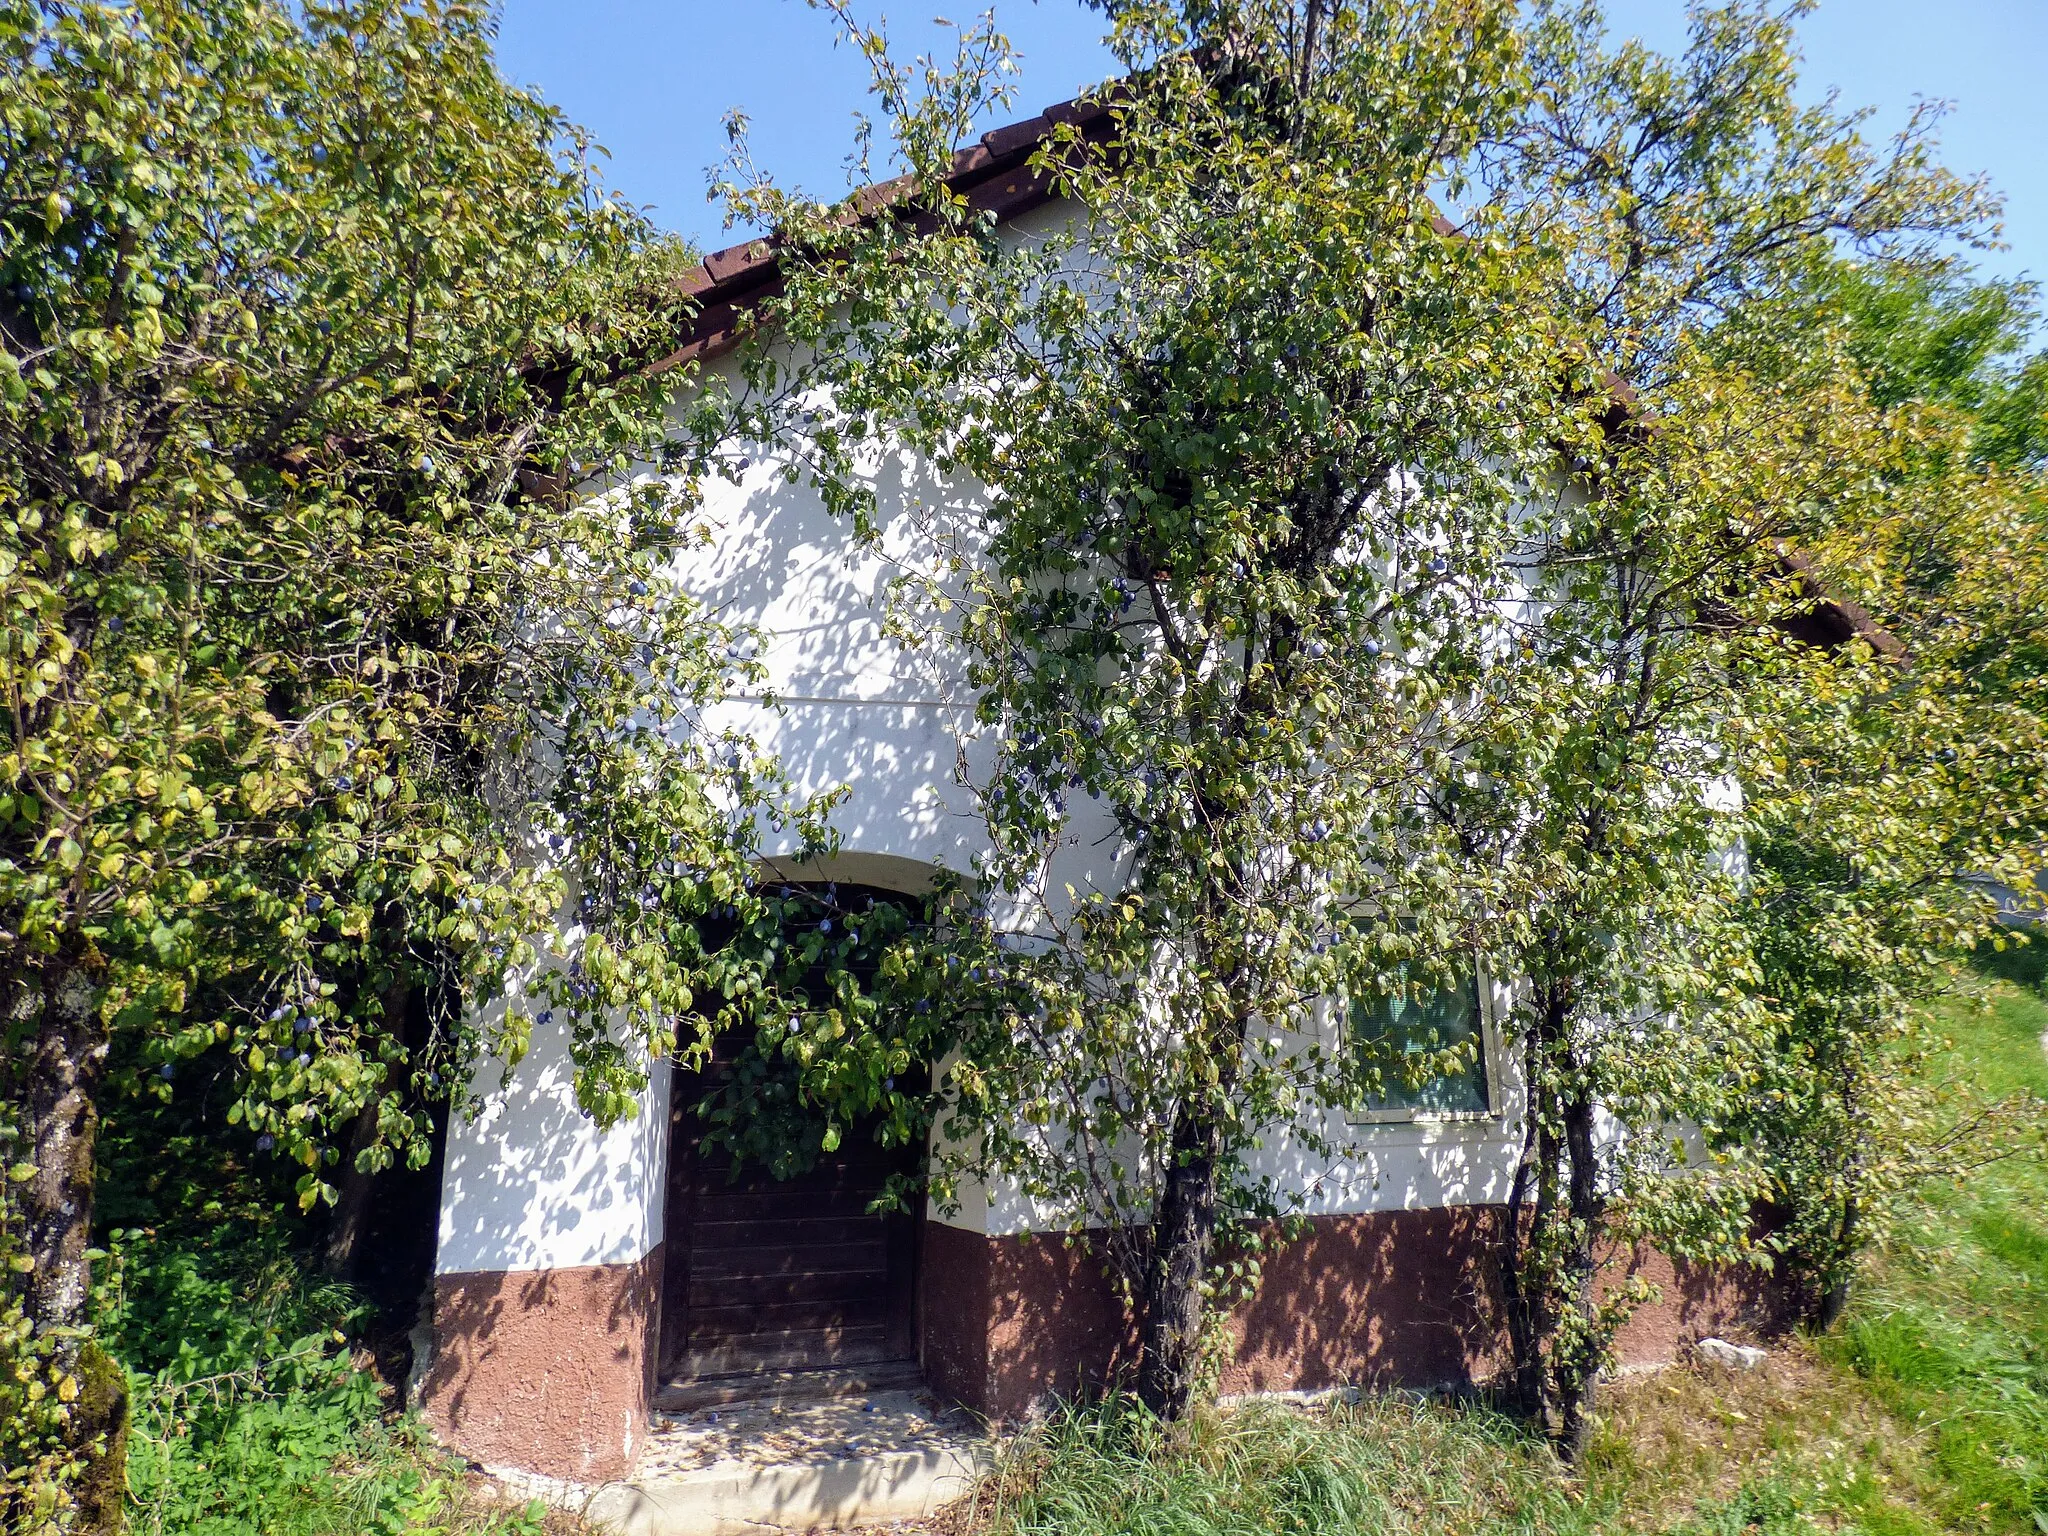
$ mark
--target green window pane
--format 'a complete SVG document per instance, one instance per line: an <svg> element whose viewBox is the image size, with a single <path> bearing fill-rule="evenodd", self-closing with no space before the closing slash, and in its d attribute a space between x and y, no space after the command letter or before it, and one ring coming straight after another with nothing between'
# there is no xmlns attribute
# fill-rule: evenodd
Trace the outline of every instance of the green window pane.
<svg viewBox="0 0 2048 1536"><path fill-rule="evenodd" d="M1490 1113L1477 982L1468 976L1449 988L1413 986L1387 997L1353 999L1349 1013L1354 1044L1381 1072L1382 1091L1367 1102L1371 1109L1428 1113ZM1454 1071L1437 1071L1450 1047L1460 1048Z"/></svg>

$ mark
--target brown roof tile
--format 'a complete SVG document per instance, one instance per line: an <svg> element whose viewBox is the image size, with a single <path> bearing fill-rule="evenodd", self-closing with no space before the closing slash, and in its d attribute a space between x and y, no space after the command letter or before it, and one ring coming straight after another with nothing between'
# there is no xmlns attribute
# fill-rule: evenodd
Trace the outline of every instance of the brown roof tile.
<svg viewBox="0 0 2048 1536"><path fill-rule="evenodd" d="M985 168L996 158L985 144L979 143L956 150L953 159L953 177L970 175Z"/></svg>
<svg viewBox="0 0 2048 1536"><path fill-rule="evenodd" d="M774 259L774 246L769 240L757 238L713 253L704 259L703 266L715 283L725 283L740 274Z"/></svg>
<svg viewBox="0 0 2048 1536"><path fill-rule="evenodd" d="M1051 132L1054 125L1045 114L984 133L981 141L991 156L1000 158L1020 149L1034 146Z"/></svg>
<svg viewBox="0 0 2048 1536"><path fill-rule="evenodd" d="M1111 107L1100 99L1078 98L1049 106L1041 115L985 133L981 141L956 152L948 185L977 209L1004 218L1023 212L1051 197L1051 181L1024 168L1031 152L1061 125L1075 125L1099 138L1107 135ZM698 301L699 312L675 351L660 360L655 370L665 371L693 360L717 356L737 345L747 332L743 310L780 289L778 241L763 236L712 253L680 280L684 294ZM868 219L910 194L915 179L907 174L863 188L847 200L846 209L852 218Z"/></svg>

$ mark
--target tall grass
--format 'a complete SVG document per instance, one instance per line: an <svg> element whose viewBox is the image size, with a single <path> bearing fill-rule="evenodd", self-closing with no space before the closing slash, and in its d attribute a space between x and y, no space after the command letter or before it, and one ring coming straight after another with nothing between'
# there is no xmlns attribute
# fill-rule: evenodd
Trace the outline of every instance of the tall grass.
<svg viewBox="0 0 2048 1536"><path fill-rule="evenodd" d="M103 1138L103 1241L111 1257L101 1298L104 1342L129 1375L131 1399L128 1529L136 1536L537 1536L574 1527L538 1506L512 1507L472 1484L462 1465L432 1445L416 1423L396 1411L395 1392L368 1367L373 1312L351 1288L323 1279L311 1258L314 1233L296 1212L287 1177L241 1154L228 1138L179 1114L142 1104L124 1107Z"/></svg>
<svg viewBox="0 0 2048 1536"><path fill-rule="evenodd" d="M982 1515L990 1536L1264 1536L1272 1533L1332 1536L1339 1532L1476 1536L1481 1534L1591 1530L1556 1460L1510 1421L1480 1409L1453 1410L1423 1401L1389 1397L1307 1411L1265 1402L1203 1416L1172 1430L1124 1399L1058 1415L1019 1442L1002 1472L984 1493Z"/></svg>
<svg viewBox="0 0 2048 1536"><path fill-rule="evenodd" d="M129 1530L139 1536L543 1536L546 1511L506 1506L470 1488L459 1465L432 1446L410 1420L390 1414L389 1393L349 1348L365 1310L348 1288L309 1278L290 1258L240 1243L225 1253L158 1243L147 1234L123 1232L120 1247L125 1288L108 1341L129 1372L132 1417L128 1464Z"/></svg>
<svg viewBox="0 0 2048 1536"><path fill-rule="evenodd" d="M1960 1527L2048 1532L2048 1163L2038 1144L1993 1163L1959 1185L1931 1187L1913 1208L1872 1270L1870 1285L1827 1352L1862 1378L1874 1396L1924 1444L1946 1515ZM2034 987L2007 983L1940 1009L1935 1019L1952 1043L1937 1064L1981 1100L2027 1095L2048 1103L2048 1004ZM2013 967L2024 978L2036 965Z"/></svg>

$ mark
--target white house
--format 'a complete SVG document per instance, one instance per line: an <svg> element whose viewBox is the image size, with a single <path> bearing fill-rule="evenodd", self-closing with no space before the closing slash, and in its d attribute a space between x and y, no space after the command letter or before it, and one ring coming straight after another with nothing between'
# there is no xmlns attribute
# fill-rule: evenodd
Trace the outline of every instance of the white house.
<svg viewBox="0 0 2048 1536"><path fill-rule="evenodd" d="M618 1476L632 1463L654 1404L739 1399L782 1373L816 1371L820 1391L916 1379L980 1412L1002 1417L1101 1379L1129 1350L1129 1328L1095 1259L1056 1240L1031 1240L1029 1206L998 1189L956 1213L885 1219L864 1211L890 1160L861 1147L787 1185L700 1178L682 1111L694 1082L660 1063L634 1119L600 1131L574 1107L564 1044L542 1032L507 1088L486 1064L487 1110L449 1128L434 1283L434 1351L422 1394L427 1413L449 1440L482 1462L589 1480ZM1223 1389L1238 1392L1372 1382L1457 1383L1484 1377L1504 1354L1483 1255L1500 1223L1519 1136L1520 1081L1496 1038L1491 991L1451 1005L1447 1018L1481 1035L1482 1067L1412 1104L1394 1103L1354 1138L1358 1155L1326 1167L1279 1144L1266 1153L1300 1191L1310 1233L1268 1259L1259 1293L1233 1317L1236 1349ZM715 544L678 565L676 579L771 639L763 656L780 709L734 699L721 722L748 730L810 790L845 784L851 794L837 818L846 850L829 866L782 873L881 892L918 893L941 868L965 873L978 843L952 771L970 699L943 657L909 656L881 635L883 564L803 489L763 462L708 490ZM991 135L956 159L955 187L1017 239L1064 215L1024 162L1053 122L1070 121L1098 140L1109 130L1103 110L1068 103ZM714 366L737 345L747 309L779 281L773 250L757 241L709 256L695 280L702 315L677 356ZM1684 1335L1717 1330L1757 1297L1733 1279L1684 1274L1646 1256L1667 1298L1633 1322L1623 1347L1635 1359L1667 1357Z"/></svg>

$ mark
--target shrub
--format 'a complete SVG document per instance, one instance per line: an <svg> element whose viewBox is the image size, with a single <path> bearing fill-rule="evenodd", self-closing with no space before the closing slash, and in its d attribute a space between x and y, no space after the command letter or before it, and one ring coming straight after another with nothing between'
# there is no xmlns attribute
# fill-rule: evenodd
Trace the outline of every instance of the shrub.
<svg viewBox="0 0 2048 1536"><path fill-rule="evenodd" d="M134 1099L118 1106L102 1136L108 1279L98 1300L105 1344L127 1375L133 1414L128 1466L130 1529L140 1536L397 1536L401 1533L540 1536L542 1508L506 1509L467 1488L458 1464L434 1447L416 1421L394 1412L394 1391L371 1368L365 1342L381 1325L372 1308L352 1288L324 1279L313 1262L319 1228L298 1212L290 1164L245 1155L249 1137L220 1128L217 1108L186 1097L167 1103Z"/></svg>

